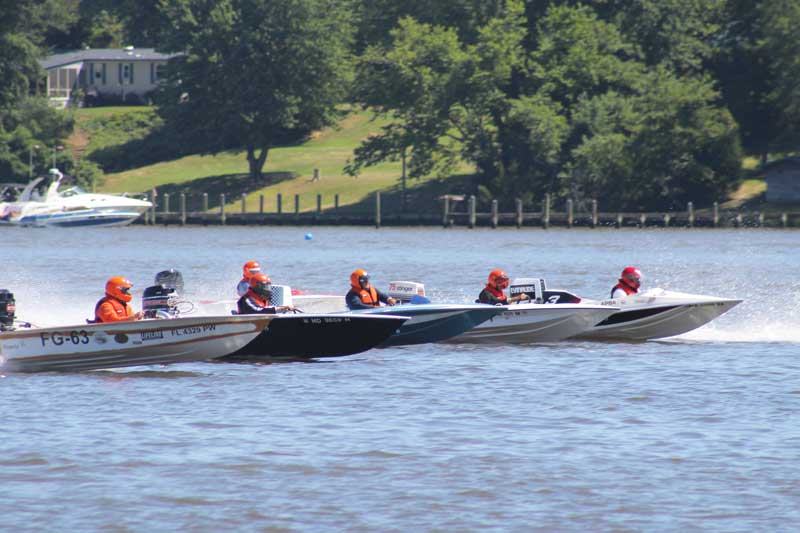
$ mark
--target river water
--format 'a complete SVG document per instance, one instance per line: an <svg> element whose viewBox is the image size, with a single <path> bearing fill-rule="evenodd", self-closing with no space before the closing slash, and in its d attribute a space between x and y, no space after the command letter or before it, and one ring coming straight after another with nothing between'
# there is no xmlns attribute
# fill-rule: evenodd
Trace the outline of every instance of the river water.
<svg viewBox="0 0 800 533"><path fill-rule="evenodd" d="M0 228L4 267L0 286L16 294L18 318L45 325L79 322L90 316L109 276L127 275L140 295L158 270L174 267L183 272L189 301L231 298L245 260L260 260L273 280L313 292L344 293L351 270L365 267L380 288L392 280L423 281L432 300L473 301L492 268L503 268L512 276L545 277L549 284L595 299L606 296L623 266L636 265L646 274L643 285L747 300L709 325L679 338L641 343L579 342L499 347L428 345L380 350L310 363L243 364L201 363L80 373L8 374L0 378L0 531L288 531L477 531L797 531L800 519L800 232L779 230L421 229L221 227L164 228L138 226L114 229L63 229Z"/></svg>

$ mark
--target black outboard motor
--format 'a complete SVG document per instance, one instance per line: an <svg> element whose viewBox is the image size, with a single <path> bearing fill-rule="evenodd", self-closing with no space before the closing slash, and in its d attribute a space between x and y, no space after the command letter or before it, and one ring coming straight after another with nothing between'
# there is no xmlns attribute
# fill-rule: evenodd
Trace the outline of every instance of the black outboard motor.
<svg viewBox="0 0 800 533"><path fill-rule="evenodd" d="M155 284L174 289L179 294L183 294L184 290L184 282L181 273L175 269L171 269L162 271L156 274L155 279Z"/></svg>
<svg viewBox="0 0 800 533"><path fill-rule="evenodd" d="M0 289L0 331L3 331L13 329L15 318L15 302L14 295L9 291L5 289Z"/></svg>
<svg viewBox="0 0 800 533"><path fill-rule="evenodd" d="M177 292L175 288L162 285L155 285L145 288L143 295L142 309L145 318L172 318L177 317L179 313L177 307Z"/></svg>

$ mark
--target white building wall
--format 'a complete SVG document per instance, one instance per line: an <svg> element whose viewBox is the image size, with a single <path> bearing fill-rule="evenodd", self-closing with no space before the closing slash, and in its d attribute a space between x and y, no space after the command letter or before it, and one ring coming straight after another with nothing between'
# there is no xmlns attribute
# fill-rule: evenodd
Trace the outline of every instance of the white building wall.
<svg viewBox="0 0 800 533"><path fill-rule="evenodd" d="M165 65L166 61L87 61L84 66L87 82L87 91L95 91L99 94L112 95L122 95L132 93L143 96L156 88L158 84L155 74L157 65Z"/></svg>

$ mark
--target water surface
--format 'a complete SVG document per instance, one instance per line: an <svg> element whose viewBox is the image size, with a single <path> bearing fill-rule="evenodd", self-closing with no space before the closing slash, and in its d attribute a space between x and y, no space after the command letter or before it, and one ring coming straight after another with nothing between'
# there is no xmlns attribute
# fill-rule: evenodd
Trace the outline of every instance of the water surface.
<svg viewBox="0 0 800 533"><path fill-rule="evenodd" d="M188 299L197 302L232 297L245 260L258 259L276 283L287 283L312 292L344 293L352 269L367 268L378 287L392 280L423 281L433 300L472 301L493 268L503 268L512 276L543 276L549 284L592 298L606 297L621 269L631 263L644 270L646 286L747 299L741 305L708 326L679 338L641 343L581 342L499 347L432 345L376 350L344 358L268 365L201 363L80 373L8 374L0 378L0 530L217 530L396 531L423 530L581 531L796 531L800 525L800 298L798 232L777 230L592 230L289 228L136 228L52 230L0 227L5 266L0 287L15 292L19 317L40 324L80 323L90 315L108 277L124 274L135 283L136 301L157 271L174 266L184 274Z"/></svg>

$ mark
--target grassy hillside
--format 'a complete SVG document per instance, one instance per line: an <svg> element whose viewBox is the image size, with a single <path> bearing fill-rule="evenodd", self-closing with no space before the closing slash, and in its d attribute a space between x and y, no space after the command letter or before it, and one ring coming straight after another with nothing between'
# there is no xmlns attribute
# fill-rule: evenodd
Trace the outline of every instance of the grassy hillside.
<svg viewBox="0 0 800 533"><path fill-rule="evenodd" d="M372 121L368 113L357 112L347 116L336 129L326 129L317 133L308 141L298 145L272 148L264 168L265 180L259 184L251 184L248 179L248 169L244 151L227 152L213 156L192 155L105 176L104 183L98 187L98 192L145 192L155 187L160 192L200 194L207 191L211 206L216 204L221 192L226 193L226 200L237 209L242 192L247 194L248 209L257 210L260 194L265 195L265 209L273 212L278 192L284 196L284 210L293 209L294 194L300 194L302 211L316 209L316 195L322 194L324 207L334 206L334 194L339 194L339 201L342 206L366 201L374 191L389 191L398 187L401 173L401 162L384 163L367 169L357 178L344 175L343 168L360 141L380 129L380 123ZM102 108L98 109L82 109L77 112L78 123L90 137L87 152L108 146L115 137L123 142L143 136L140 119L149 116L155 120L151 110L144 108ZM114 120L109 127L108 117L113 114L126 116L124 120ZM312 181L314 168L320 169L321 180ZM424 186L429 180L409 182L409 186ZM126 131L120 124L130 124L130 131Z"/></svg>
<svg viewBox="0 0 800 533"><path fill-rule="evenodd" d="M245 153L241 151L226 152L212 156L191 155L107 175L97 192L145 192L157 187L158 192L174 195L183 192L193 196L189 209L198 209L200 194L208 192L211 209L217 206L220 193L225 193L230 209L238 209L242 192L247 195L248 210L258 210L259 195L265 196L265 211L275 211L277 193L283 194L283 211L293 210L294 194L300 195L301 211L316 210L316 196L322 194L323 208L332 207L337 193L341 206L360 204L369 209L372 195L377 190L388 193L383 205L390 207L399 202L400 161L385 163L366 169L357 179L344 175L343 168L357 145L371 133L378 132L382 123L373 121L369 112L355 112L348 115L337 127L318 132L302 144L273 148L264 167L265 181L256 184L250 183ZM81 138L87 154L141 139L160 121L151 107L107 107L76 110L77 137ZM459 170L463 174L444 181L428 179L408 182L410 201L434 204L437 195L447 192L464 192L471 168L465 165ZM743 160L743 168L751 179L745 179L722 206L732 208L762 203L766 185L755 169L757 162L753 157ZM320 169L321 180L312 181L314 168ZM177 208L177 200L171 207Z"/></svg>

